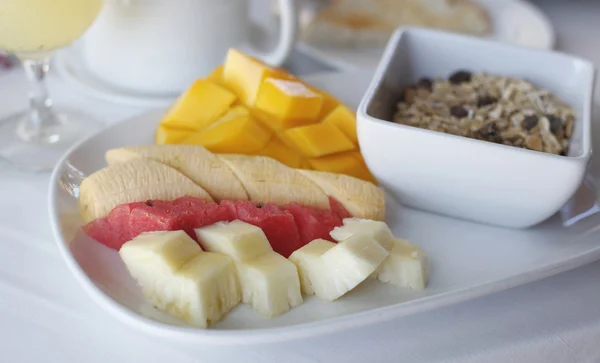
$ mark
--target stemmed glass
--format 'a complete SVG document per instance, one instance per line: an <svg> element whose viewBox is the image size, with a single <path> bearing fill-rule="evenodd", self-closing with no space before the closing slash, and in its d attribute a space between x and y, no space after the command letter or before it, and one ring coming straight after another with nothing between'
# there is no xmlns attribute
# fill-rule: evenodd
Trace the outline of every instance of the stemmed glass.
<svg viewBox="0 0 600 363"><path fill-rule="evenodd" d="M31 85L29 109L23 112L0 119L0 158L18 167L34 171L43 171L53 168L60 156L77 141L100 128L100 124L84 114L74 110L58 109L54 107L48 93L45 82L49 67L50 56L56 50L70 44L85 32L97 16L102 6L102 0L0 0L0 49L13 53L20 59Z"/></svg>

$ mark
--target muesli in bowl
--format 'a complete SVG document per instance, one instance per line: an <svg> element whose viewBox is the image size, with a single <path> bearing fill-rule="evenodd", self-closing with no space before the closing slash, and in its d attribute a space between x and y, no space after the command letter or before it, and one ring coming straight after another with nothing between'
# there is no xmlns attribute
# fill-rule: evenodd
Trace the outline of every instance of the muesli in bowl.
<svg viewBox="0 0 600 363"><path fill-rule="evenodd" d="M514 46L495 41L430 30L406 28L397 30L389 42L371 83L358 108L357 117L358 138L362 154L371 172L390 193L406 206L487 224L517 228L529 227L545 220L558 211L573 195L581 184L591 157L591 109L595 71L592 63L569 55Z"/></svg>

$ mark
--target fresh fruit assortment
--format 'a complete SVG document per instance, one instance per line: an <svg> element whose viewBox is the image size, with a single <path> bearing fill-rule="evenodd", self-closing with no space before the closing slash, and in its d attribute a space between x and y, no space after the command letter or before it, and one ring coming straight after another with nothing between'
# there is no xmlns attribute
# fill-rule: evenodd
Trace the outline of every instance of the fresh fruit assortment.
<svg viewBox="0 0 600 363"><path fill-rule="evenodd" d="M385 204L382 190L375 185L356 145L356 132L351 112L342 108L334 98L304 84L281 70L269 68L239 52L231 51L226 63L183 95L167 114L156 132L157 144L110 149L105 155L108 166L89 175L79 186L79 211L86 224L82 231L97 241L117 251L147 300L157 308L195 327L205 328L217 322L242 301L266 318L276 317L301 304L304 296L314 294L320 300L335 301L369 278L403 288L424 289L428 279L428 259L423 251L405 240L396 238L385 223Z"/></svg>
<svg viewBox="0 0 600 363"><path fill-rule="evenodd" d="M427 258L420 249L403 240L396 239L384 222L347 218L332 233L337 243L317 238L296 251L287 259L274 251L261 228L241 221L219 222L195 230L199 245L183 231L167 231L145 232L124 244L119 253L127 268L140 287L144 296L156 307L194 326L203 328L215 323L241 302L249 305L263 316L269 318L276 317L303 303L303 295L315 295L323 301L333 301L348 293L369 277L377 277L380 281L408 288L423 289L427 280Z"/></svg>
<svg viewBox="0 0 600 363"><path fill-rule="evenodd" d="M225 62L204 79L197 80L185 91L165 114L156 131L156 144L183 144L200 145L215 153L238 154L269 156L290 167L346 174L361 179L375 182L359 150L354 112L330 95L304 82L284 70L271 67L232 48L228 53Z"/></svg>

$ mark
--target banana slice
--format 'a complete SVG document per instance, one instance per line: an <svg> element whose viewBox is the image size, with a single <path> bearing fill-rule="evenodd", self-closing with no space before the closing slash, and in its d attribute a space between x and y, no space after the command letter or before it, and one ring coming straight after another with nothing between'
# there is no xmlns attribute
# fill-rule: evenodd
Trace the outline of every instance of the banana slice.
<svg viewBox="0 0 600 363"><path fill-rule="evenodd" d="M293 263L277 253L273 251L266 237L260 228L241 221L237 220L230 222L220 222L213 225L196 229L196 235L205 248L209 251L222 253L233 258L236 265L242 291L243 301L264 316L270 318L283 314L292 308L302 303L302 298L298 273Z"/></svg>
<svg viewBox="0 0 600 363"><path fill-rule="evenodd" d="M385 220L385 202L383 192L380 188L373 184L347 175L300 169L295 170L304 176L322 189L324 193L338 200L352 216L359 218L377 220Z"/></svg>
<svg viewBox="0 0 600 363"><path fill-rule="evenodd" d="M274 159L267 157L226 154L217 155L226 163L241 181L252 201L282 205L295 202L304 205L324 209L330 209L329 200L326 194L310 180L306 178L295 169L290 168Z"/></svg>
<svg viewBox="0 0 600 363"><path fill-rule="evenodd" d="M241 292L233 260L225 255L215 253L205 252L183 231L170 231L144 233L124 244L119 253L127 268L140 287L144 296L157 308L194 326L204 328L220 319L241 301Z"/></svg>
<svg viewBox="0 0 600 363"><path fill-rule="evenodd" d="M107 150L106 160L109 165L125 162L137 158L148 158L167 165L177 170L205 189L216 201L227 200L248 200L248 195L241 183L228 166L223 163L218 157L201 146L189 145L144 145Z"/></svg>
<svg viewBox="0 0 600 363"><path fill-rule="evenodd" d="M93 173L82 181L80 186L79 205L80 214L86 223L98 218L106 216L112 209L121 204L126 203L144 201L150 199L171 200L184 196L193 196L208 201L212 201L211 196L201 187L176 170L168 166L152 160L140 158L126 162L112 165Z"/></svg>

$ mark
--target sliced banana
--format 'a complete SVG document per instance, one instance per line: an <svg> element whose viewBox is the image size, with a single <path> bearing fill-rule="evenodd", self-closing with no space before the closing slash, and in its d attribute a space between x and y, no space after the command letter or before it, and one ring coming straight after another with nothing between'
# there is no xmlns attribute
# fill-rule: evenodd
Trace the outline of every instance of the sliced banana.
<svg viewBox="0 0 600 363"><path fill-rule="evenodd" d="M379 187L372 183L355 178L347 175L318 171L299 169L295 170L320 187L324 193L334 198L340 202L353 217L374 220L385 220L385 202L383 192Z"/></svg>
<svg viewBox="0 0 600 363"><path fill-rule="evenodd" d="M310 180L306 178L295 169L290 168L270 157L221 154L217 156L227 164L243 184L249 196L252 201L282 205L290 203L297 203L308 206L324 209L330 209L329 200L326 194Z"/></svg>
<svg viewBox="0 0 600 363"><path fill-rule="evenodd" d="M241 183L228 166L215 155L201 146L191 145L144 145L107 150L106 160L109 165L125 162L137 158L148 158L167 165L177 170L205 189L216 201L226 200L248 200L248 195Z"/></svg>
<svg viewBox="0 0 600 363"><path fill-rule="evenodd" d="M212 201L211 197L204 189L176 170L164 164L148 159L139 158L127 162L111 165L96 172L84 179L80 186L79 205L80 213L85 223L106 216L112 209L121 204L148 200L150 199L171 200L184 196L193 196L208 201Z"/></svg>

